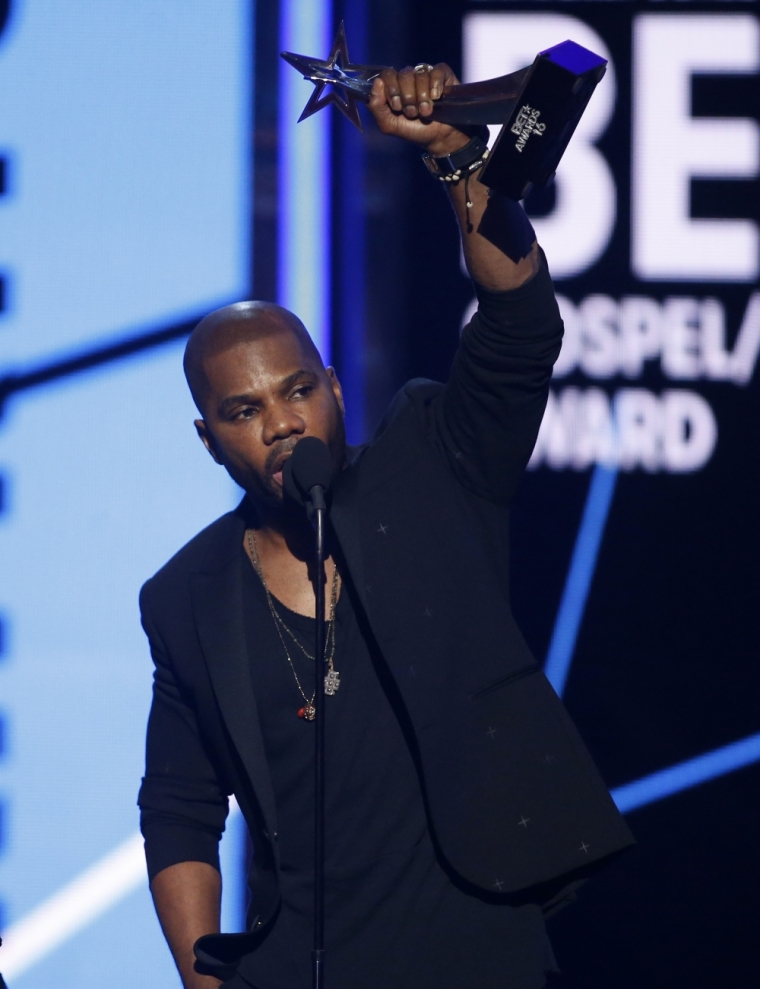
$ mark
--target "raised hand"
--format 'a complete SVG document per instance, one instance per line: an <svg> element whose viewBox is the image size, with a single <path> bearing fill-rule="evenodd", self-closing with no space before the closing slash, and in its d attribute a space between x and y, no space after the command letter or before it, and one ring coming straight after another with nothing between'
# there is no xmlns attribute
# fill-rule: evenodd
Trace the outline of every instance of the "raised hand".
<svg viewBox="0 0 760 989"><path fill-rule="evenodd" d="M460 226L465 261L474 280L485 287L498 291L510 290L522 284L538 270L539 257L532 227L518 204L495 197L489 200L488 189L477 180L477 173L472 173L468 179L444 184L451 198ZM368 106L381 132L413 142L435 157L449 156L469 143L471 136L451 125L432 120L435 101L459 82L451 68L443 62L435 66L420 65L399 70L385 68L374 81Z"/></svg>
<svg viewBox="0 0 760 989"><path fill-rule="evenodd" d="M386 67L374 81L368 106L382 132L419 144L436 157L450 154L467 144L471 137L449 124L444 124L431 119L434 102L459 81L450 67L443 62L434 66L423 64L398 70Z"/></svg>

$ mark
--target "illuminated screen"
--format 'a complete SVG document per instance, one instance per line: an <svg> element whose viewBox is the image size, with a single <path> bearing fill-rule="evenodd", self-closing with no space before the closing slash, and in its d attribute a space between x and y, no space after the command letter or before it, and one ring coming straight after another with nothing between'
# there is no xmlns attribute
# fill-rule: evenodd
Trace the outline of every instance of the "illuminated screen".
<svg viewBox="0 0 760 989"><path fill-rule="evenodd" d="M583 957L584 985L751 985L756 977L756 953L742 933L739 903L755 902L741 866L756 857L758 764L760 757L757 645L760 635L760 385L757 365L760 354L760 22L752 3L565 2L472 11L463 19L465 81L496 77L531 63L537 52L571 38L610 62L550 186L525 200L554 276L566 330L543 424L513 516L513 605L524 632L583 733L621 810L627 813L643 847L620 865L596 904L589 891L590 913L557 920L558 942L569 955L584 923L597 939ZM701 915L710 926L711 948L697 943Z"/></svg>
<svg viewBox="0 0 760 989"><path fill-rule="evenodd" d="M247 0L13 0L0 8L0 280L0 393L6 396L0 428L2 511L0 518L0 717L0 900L3 940L0 969L13 989L165 987L179 983L149 900L136 808L152 669L137 610L138 587L192 535L234 504L237 495L226 474L212 463L193 433L193 410L181 373L182 329L207 310L248 295L250 265L249 194L251 183L252 3ZM225 839L225 926L235 930L240 921L240 829L233 819ZM97 357L101 348L127 340L136 345Z"/></svg>

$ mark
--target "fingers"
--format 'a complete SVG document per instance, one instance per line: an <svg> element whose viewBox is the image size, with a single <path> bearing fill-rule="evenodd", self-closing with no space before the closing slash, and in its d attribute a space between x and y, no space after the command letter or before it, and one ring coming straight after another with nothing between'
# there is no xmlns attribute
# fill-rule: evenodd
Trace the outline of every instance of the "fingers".
<svg viewBox="0 0 760 989"><path fill-rule="evenodd" d="M392 68L384 68L373 81L368 107L382 133L396 136L426 147L444 146L453 133L456 137L455 129L434 119L434 105L458 80L448 65L441 63L435 66L423 64L398 71Z"/></svg>
<svg viewBox="0 0 760 989"><path fill-rule="evenodd" d="M433 67L427 64L418 65L414 70L414 78L416 85L416 104L419 115L423 117L429 116L432 112L431 73Z"/></svg>
<svg viewBox="0 0 760 989"><path fill-rule="evenodd" d="M427 66L421 65L416 68L407 67L399 71L398 80L401 108L407 119L415 119L421 116L429 116L432 111L429 92L429 71Z"/></svg>
<svg viewBox="0 0 760 989"><path fill-rule="evenodd" d="M436 101L453 86L459 84L459 80L449 65L445 63L437 63L433 68L430 74L431 97Z"/></svg>
<svg viewBox="0 0 760 989"><path fill-rule="evenodd" d="M429 117L433 112L433 102L441 97L457 80L451 68L445 63L438 63L435 67L428 64L420 64L412 70L416 86L416 109L421 117ZM416 114L411 114L404 107L408 117Z"/></svg>
<svg viewBox="0 0 760 989"><path fill-rule="evenodd" d="M368 108L375 118L382 133L392 133L395 127L395 114L390 110L388 89L383 78L384 73L374 79L369 102Z"/></svg>
<svg viewBox="0 0 760 989"><path fill-rule="evenodd" d="M433 113L433 103L443 95L451 85L456 85L457 79L450 67L443 62L433 66L422 63L415 67L407 67L398 71L391 68L383 70L380 76L388 106L396 114L402 113L408 119L427 118Z"/></svg>
<svg viewBox="0 0 760 989"><path fill-rule="evenodd" d="M387 102L387 90L381 77L379 75L374 78L370 93L369 106L372 111L375 112L388 109Z"/></svg>
<svg viewBox="0 0 760 989"><path fill-rule="evenodd" d="M386 99L391 110L398 112L402 111L402 106L399 83L398 74L394 68L386 68L381 73L379 78L383 85Z"/></svg>
<svg viewBox="0 0 760 989"><path fill-rule="evenodd" d="M429 75L430 93L432 99L437 101L443 93L447 78L447 74L453 75L445 64L441 63L433 67Z"/></svg>

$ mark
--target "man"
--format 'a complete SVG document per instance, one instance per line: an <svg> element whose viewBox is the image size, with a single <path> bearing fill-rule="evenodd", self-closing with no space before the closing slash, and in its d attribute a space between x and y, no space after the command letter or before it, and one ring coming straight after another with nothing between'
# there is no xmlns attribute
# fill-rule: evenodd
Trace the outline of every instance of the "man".
<svg viewBox="0 0 760 989"><path fill-rule="evenodd" d="M480 138L429 120L433 103L456 78L446 65L398 71L386 69L374 84L369 107L381 131L420 144L432 159L432 170L455 172L447 187L461 230L465 259L479 295L480 310L464 334L448 385L413 381L397 396L371 445L346 452L340 386L294 315L267 303L242 303L211 314L199 324L188 342L184 367L200 414L195 426L208 451L248 493L242 505L191 540L143 589L140 606L157 669L140 801L153 900L186 989L219 986L291 989L309 985L312 890L313 629L312 534L303 513L283 500L282 466L301 437L314 435L328 444L335 468L326 577L327 661L340 686L325 702L327 759L326 918L327 982L331 989L539 989L555 966L542 915L562 902L587 874L632 841L568 718L528 651L509 613L507 579L506 509L535 442L562 327L542 253L519 206L491 197L476 179L485 149ZM219 936L218 844L230 792L236 795L254 841L248 934Z"/></svg>

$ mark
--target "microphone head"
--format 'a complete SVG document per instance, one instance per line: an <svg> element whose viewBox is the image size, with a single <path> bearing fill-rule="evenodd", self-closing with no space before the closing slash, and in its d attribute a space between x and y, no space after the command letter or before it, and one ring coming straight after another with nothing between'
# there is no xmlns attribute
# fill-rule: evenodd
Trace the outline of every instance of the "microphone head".
<svg viewBox="0 0 760 989"><path fill-rule="evenodd" d="M311 501L310 492L316 485L327 491L332 483L334 470L332 458L326 444L315 436L307 436L297 442L290 457L286 460L283 469L283 487L287 496L303 506Z"/></svg>

